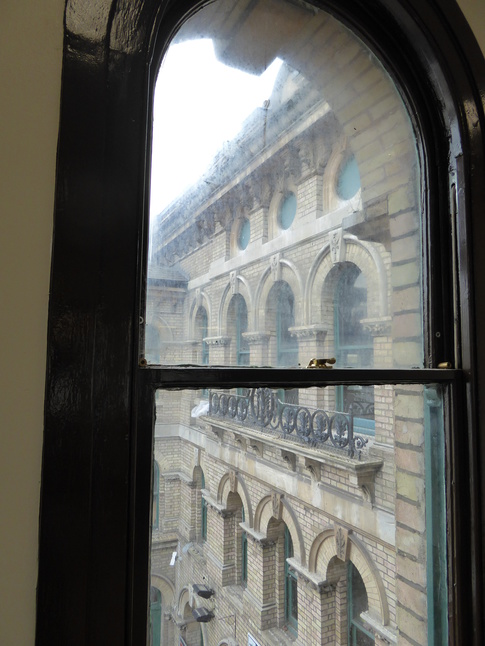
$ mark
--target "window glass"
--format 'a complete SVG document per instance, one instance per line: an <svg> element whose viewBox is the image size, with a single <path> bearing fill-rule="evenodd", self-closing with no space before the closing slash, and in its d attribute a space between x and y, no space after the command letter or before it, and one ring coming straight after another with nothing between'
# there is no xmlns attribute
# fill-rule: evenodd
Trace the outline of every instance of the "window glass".
<svg viewBox="0 0 485 646"><path fill-rule="evenodd" d="M217 0L189 18L174 38L162 63L155 91L151 193L150 244L146 321L160 330L145 329L147 363L177 364L232 365L238 330L227 326L231 298L239 293L247 305L247 328L243 333L247 349L247 363L253 366L307 366L311 358L336 357L336 367L423 367L421 208L423 182L418 161L418 142L401 92L368 47L330 14L302 2L259 0L246 14L239 2ZM193 345L201 328L200 307L207 315L207 330L202 351ZM291 290L291 304L281 290L280 315L274 305L275 289L284 284Z"/></svg>
<svg viewBox="0 0 485 646"><path fill-rule="evenodd" d="M278 218L278 222L280 226L283 230L289 229L294 219L296 214L297 202L296 197L294 193L288 193L284 198L281 203Z"/></svg>
<svg viewBox="0 0 485 646"><path fill-rule="evenodd" d="M206 643L217 644L229 636L244 644L249 631L262 644L269 629L276 643L284 643L284 627L311 643L325 639L336 644L336 627L344 626L351 645L412 638L414 643L447 644L447 596L443 402L447 395L442 386L372 385L375 397L375 438L356 431L354 414L336 410L336 386L298 389L297 404L286 402L275 389L249 388L244 394L236 389L211 389L201 406L200 391L184 390L158 392L153 452L160 469L160 524L152 534L151 580L165 582L167 612L162 613L162 631L173 643L183 631L184 620L197 608L215 615L204 626ZM194 584L209 589L201 596L194 592ZM238 617L226 626L226 617Z"/></svg>

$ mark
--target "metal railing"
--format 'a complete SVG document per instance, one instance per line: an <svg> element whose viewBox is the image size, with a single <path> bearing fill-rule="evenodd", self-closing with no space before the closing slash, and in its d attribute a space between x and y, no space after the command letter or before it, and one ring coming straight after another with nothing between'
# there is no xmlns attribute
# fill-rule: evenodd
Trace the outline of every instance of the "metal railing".
<svg viewBox="0 0 485 646"><path fill-rule="evenodd" d="M281 401L275 392L268 388L252 388L244 395L213 390L209 391L209 416L228 420L263 431L275 433L285 439L292 439L315 448L330 446L345 453L350 457L360 457L369 439L354 433L354 417L372 417L374 410L372 405L355 402L351 405L348 413L322 410Z"/></svg>

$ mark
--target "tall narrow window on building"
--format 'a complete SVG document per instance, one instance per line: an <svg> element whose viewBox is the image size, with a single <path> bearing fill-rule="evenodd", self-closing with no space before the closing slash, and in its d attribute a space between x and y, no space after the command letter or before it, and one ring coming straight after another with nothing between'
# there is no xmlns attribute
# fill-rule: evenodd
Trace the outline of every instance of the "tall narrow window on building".
<svg viewBox="0 0 485 646"><path fill-rule="evenodd" d="M233 354L236 365L242 366L249 365L250 355L249 343L244 336L248 329L248 314L246 302L243 296L239 294L235 294L231 299L228 310L228 320L227 325L230 342L234 349Z"/></svg>
<svg viewBox="0 0 485 646"><path fill-rule="evenodd" d="M364 325L367 319L367 305L368 293L365 276L355 264L343 263L333 270L337 272L337 284L335 292L334 313L334 326L336 365L341 368L370 368L374 366L373 338ZM336 399L337 409L352 414L355 432L373 435L375 431L374 412L374 387L352 386L341 386L336 389Z"/></svg>
<svg viewBox="0 0 485 646"><path fill-rule="evenodd" d="M152 586L150 589L150 637L149 646L161 646L161 615L162 599L160 590Z"/></svg>
<svg viewBox="0 0 485 646"><path fill-rule="evenodd" d="M204 307L200 306L197 311L195 319L195 328L197 339L200 343L200 363L203 365L208 365L209 361L209 347L206 338L208 335L208 317L206 309Z"/></svg>
<svg viewBox="0 0 485 646"><path fill-rule="evenodd" d="M285 619L289 628L296 632L298 628L298 591L297 578L294 572L290 567L287 559L292 558L294 554L293 544L291 534L285 524L284 541L285 575Z"/></svg>
<svg viewBox="0 0 485 646"><path fill-rule="evenodd" d="M200 510L201 514L201 525L200 523L201 531L201 537L202 541L207 541L207 503L203 495L201 497L201 506ZM205 489L205 477L203 471L202 472L201 489Z"/></svg>
<svg viewBox="0 0 485 646"><path fill-rule="evenodd" d="M365 622L362 618L362 613L368 611L368 603L367 594L363 580L359 572L350 560L348 567L347 590L348 626L348 642L349 646L373 646L375 642L374 636L368 627L366 627Z"/></svg>
<svg viewBox="0 0 485 646"><path fill-rule="evenodd" d="M248 551L247 534L244 529L241 534L241 583L243 587L247 587L248 573ZM245 523L245 516L244 505L242 508L242 522Z"/></svg>

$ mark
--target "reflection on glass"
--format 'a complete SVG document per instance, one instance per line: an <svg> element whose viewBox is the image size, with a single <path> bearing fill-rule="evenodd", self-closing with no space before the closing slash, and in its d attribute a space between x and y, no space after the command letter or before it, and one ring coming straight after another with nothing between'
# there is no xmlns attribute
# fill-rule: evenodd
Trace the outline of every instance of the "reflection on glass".
<svg viewBox="0 0 485 646"><path fill-rule="evenodd" d="M241 364L239 348L244 338L245 366L307 366L311 358L337 357L336 367L423 367L421 296L421 184L415 134L398 88L369 49L335 18L302 2L259 0L248 6L232 0L218 0L202 9L182 26L164 58L157 83L152 167L150 241L145 339L147 363L227 365ZM241 335L233 324L230 303L235 294L243 297L247 310L247 326ZM201 321L201 307L207 316L206 329Z"/></svg>
<svg viewBox="0 0 485 646"><path fill-rule="evenodd" d="M201 628L205 644L219 644L230 638L243 645L251 633L256 643L264 644L269 630L275 643L285 643L285 633L297 634L299 642L312 644L324 639L337 644L337 630L345 630L347 644L397 643L410 637L417 643L447 644L446 516L445 511L443 400L439 386L370 386L374 393L374 436L357 432L354 413L336 410L336 387L299 389L296 404L286 402L278 391L267 389L224 390L210 389L206 399L199 391L159 391L157 399L154 451L159 481L157 499L159 523L152 522L151 578L151 629L154 641L160 628L161 644L176 644L181 635L187 643L197 643ZM193 622L194 609L208 621Z"/></svg>

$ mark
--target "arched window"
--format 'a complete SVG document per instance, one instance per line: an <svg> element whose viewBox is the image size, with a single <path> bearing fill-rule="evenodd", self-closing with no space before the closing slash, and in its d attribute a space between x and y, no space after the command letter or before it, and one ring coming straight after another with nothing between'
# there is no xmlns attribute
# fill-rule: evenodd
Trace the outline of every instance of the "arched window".
<svg viewBox="0 0 485 646"><path fill-rule="evenodd" d="M297 578L295 574L291 569L288 563L287 559L294 557L293 543L290 532L285 524L284 541L285 575L285 619L289 628L297 633L298 626L298 591Z"/></svg>
<svg viewBox="0 0 485 646"><path fill-rule="evenodd" d="M161 646L161 615L162 599L160 590L152 586L151 585L150 592L150 639L149 646Z"/></svg>
<svg viewBox="0 0 485 646"><path fill-rule="evenodd" d="M207 310L202 306L199 307L196 313L195 322L195 331L197 340L200 342L201 355L200 361L202 365L208 365L209 361L209 347L205 339L208 335L208 319Z"/></svg>
<svg viewBox="0 0 485 646"><path fill-rule="evenodd" d="M373 646L375 642L374 636L365 625L361 615L368 610L368 604L367 595L364 583L360 574L351 561L349 561L347 583L348 632L348 642L349 646Z"/></svg>
<svg viewBox="0 0 485 646"><path fill-rule="evenodd" d="M235 294L231 299L228 310L228 319L227 323L228 333L231 339L231 343L234 347L234 357L236 365L242 366L249 365L250 354L248 341L243 335L248 330L248 314L246 302L243 296L239 294Z"/></svg>
<svg viewBox="0 0 485 646"><path fill-rule="evenodd" d="M204 497L201 495L201 537L202 541L207 541L207 503ZM205 477L203 472L201 469L201 489L205 489Z"/></svg>
<svg viewBox="0 0 485 646"><path fill-rule="evenodd" d="M485 417L480 414L477 394L485 375L474 332L485 327L482 306L485 255L480 251L485 203L483 137L483 61L455 2L429 0L330 3L331 13L321 12L322 3L284 2L264 8L258 0L230 19L219 3L208 3L209 18L200 9L200 2L169 3L168 0L133 0L127 12L124 3L67 3L51 293L38 591L38 643L80 644L88 631L93 643L146 643L154 391L162 388L170 396L171 390L258 384L279 388L290 382L301 387L343 385L394 385L395 416L391 431L403 431L401 439L410 439L412 398L435 383L439 401L445 401L445 428L438 432L446 438L446 463L439 469L449 516L439 530L448 546L440 596L426 618L430 626L439 615L449 618L450 641L482 644L479 430ZM306 78L324 89L322 112L337 125L339 143L347 141L358 162L363 210L346 214L345 233L322 260L327 263L341 262L344 253L355 253L355 239L390 247L393 370L246 370L148 368L140 359L145 349L137 346L138 325L144 321L146 155L156 63L188 16L202 15L206 33L214 35L220 57L253 73L267 67L271 57L268 49L275 42L277 54L297 71L292 75L293 93L284 108L292 124L300 125L308 105L294 100ZM251 246L237 260L260 250L261 262L275 249L268 247L265 210L269 200L265 185L248 189L239 169L255 169L249 146L234 144L247 156L235 174L227 145L219 158L219 167L226 172L224 200L195 223L201 213L188 196L175 218L160 219L154 255L163 249L166 261L179 256L190 225L202 247L214 231L222 254L199 265L193 288L209 281L215 290L226 261L228 221L238 208L238 199L260 209L258 222L252 216ZM300 174L319 197L319 189L310 182L317 181L328 152L326 145L296 139L289 151L270 117L292 89L288 82L272 102L258 108L258 123L251 123L254 140L261 141L266 153L282 153L276 169L280 185L287 174ZM382 118L387 91L406 102L395 108L403 114L402 129ZM310 217L298 200L301 227L292 226L279 236L292 252ZM330 328L310 318L316 307L303 306L307 338L323 336ZM170 314L182 318L186 329L184 294L168 299ZM397 523L397 543L405 531L419 537L425 554L425 531ZM320 233L332 225L333 216L315 208ZM355 89L377 75L384 85L366 86L369 89L363 101ZM185 180L187 158L192 157L193 138L178 147L184 152L182 174ZM353 48L347 58L334 49L351 35ZM203 190L208 202L220 196L208 177ZM370 69L367 78L353 64L358 51ZM285 28L281 39L273 38L276 15ZM318 270L309 258L301 283ZM362 33L375 55L353 35ZM192 241L182 263L195 254ZM260 330L259 342L276 330ZM395 586L407 586L405 577L396 577ZM401 172L411 171L401 184L396 179ZM413 501L411 521L422 500ZM373 151L370 163L363 163L366 151ZM317 41L310 40L318 32L327 36ZM106 613L104 600L110 599L110 613ZM421 445L408 440L410 451ZM73 577L83 585L72 586Z"/></svg>
<svg viewBox="0 0 485 646"><path fill-rule="evenodd" d="M369 368L374 367L373 354L373 340L369 331L365 329L363 322L367 317L367 306L368 292L365 277L355 264L344 263L335 267L340 273L335 291L334 314L335 353L338 367ZM351 412L355 415L354 420L354 429L355 433L373 434L375 430L374 415L374 388L359 386L341 386L336 389L336 401L337 409L346 412Z"/></svg>
<svg viewBox="0 0 485 646"><path fill-rule="evenodd" d="M243 530L241 534L241 544L240 548L241 550L241 583L243 587L247 587L248 573L248 556L247 535L246 531ZM245 523L245 515L244 506L242 506L242 522Z"/></svg>

